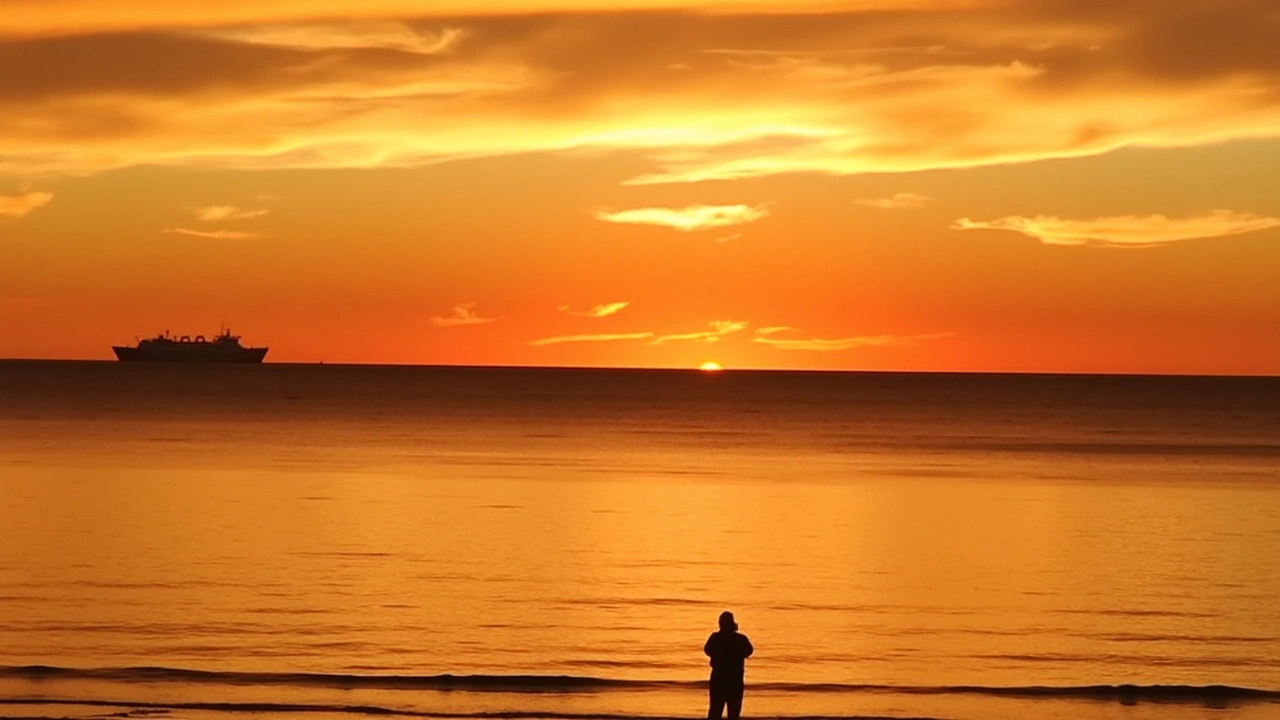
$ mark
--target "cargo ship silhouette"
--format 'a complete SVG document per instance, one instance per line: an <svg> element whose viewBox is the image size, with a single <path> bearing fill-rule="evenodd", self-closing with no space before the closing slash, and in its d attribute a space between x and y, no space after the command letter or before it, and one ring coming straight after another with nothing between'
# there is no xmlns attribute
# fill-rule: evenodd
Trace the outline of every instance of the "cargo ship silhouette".
<svg viewBox="0 0 1280 720"><path fill-rule="evenodd" d="M219 363L262 363L269 347L245 347L240 344L240 336L232 335L230 329L225 329L211 339L206 339L203 335L191 336L171 336L168 332L139 341L136 346L111 346L119 361L134 362L196 362Z"/></svg>

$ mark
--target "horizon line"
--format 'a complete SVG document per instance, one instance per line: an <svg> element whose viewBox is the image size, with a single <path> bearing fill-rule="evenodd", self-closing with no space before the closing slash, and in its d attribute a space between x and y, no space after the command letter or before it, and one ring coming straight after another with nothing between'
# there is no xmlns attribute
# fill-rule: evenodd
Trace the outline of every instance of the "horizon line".
<svg viewBox="0 0 1280 720"><path fill-rule="evenodd" d="M476 370L540 370L559 371L568 370L646 372L684 372L705 375L721 375L731 373L853 374L872 375L952 375L1058 377L1173 378L1203 378L1280 379L1280 371L1270 374L1242 373L1130 372L1042 370L923 370L739 367L727 366L712 372L688 366L527 365L511 364L401 363L345 361L264 361L260 363L165 363L124 363L110 358L46 358L0 357L0 363L95 363L126 366L240 366L313 366L410 368Z"/></svg>

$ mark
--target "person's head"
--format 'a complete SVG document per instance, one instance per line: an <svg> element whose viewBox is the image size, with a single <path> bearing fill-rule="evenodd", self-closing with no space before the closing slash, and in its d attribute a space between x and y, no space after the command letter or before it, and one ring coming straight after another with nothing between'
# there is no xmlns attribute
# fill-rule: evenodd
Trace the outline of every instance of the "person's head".
<svg viewBox="0 0 1280 720"><path fill-rule="evenodd" d="M737 631L738 626L731 611L725 611L720 614L719 619L719 628L723 631Z"/></svg>

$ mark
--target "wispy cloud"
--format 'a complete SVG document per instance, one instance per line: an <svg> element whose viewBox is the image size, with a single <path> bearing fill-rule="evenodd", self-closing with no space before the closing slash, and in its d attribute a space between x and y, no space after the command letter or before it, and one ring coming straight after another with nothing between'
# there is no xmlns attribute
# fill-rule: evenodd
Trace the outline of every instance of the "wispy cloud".
<svg viewBox="0 0 1280 720"><path fill-rule="evenodd" d="M683 208L653 207L638 208L614 212L599 211L594 215L597 219L613 223L655 225L667 227L686 232L737 225L756 221L768 215L767 204L753 206L742 204L729 205L697 205Z"/></svg>
<svg viewBox="0 0 1280 720"><path fill-rule="evenodd" d="M655 337L653 332L635 332L633 333L591 334L547 337L531 341L527 344L534 346L542 346L567 343L602 342L606 342L649 339Z"/></svg>
<svg viewBox="0 0 1280 720"><path fill-rule="evenodd" d="M623 333L586 334L551 337L530 341L530 345L539 346L565 343L646 340L648 345L660 345L670 342L689 341L709 343L718 342L722 336L742 331L748 326L748 322L720 320L709 323L709 329L704 331L661 335L651 331Z"/></svg>
<svg viewBox="0 0 1280 720"><path fill-rule="evenodd" d="M451 327L484 324L496 322L498 318L488 318L477 315L475 309L477 303L461 303L454 306L451 316L434 316L430 318L431 323L440 327Z"/></svg>
<svg viewBox="0 0 1280 720"><path fill-rule="evenodd" d="M708 343L717 342L723 336L741 331L747 328L749 323L741 321L717 320L709 323L711 329L703 331L663 335L655 337L649 344L657 345L669 342L688 341L704 342Z"/></svg>
<svg viewBox="0 0 1280 720"><path fill-rule="evenodd" d="M34 210L48 204L54 196L47 192L25 192L14 195L0 195L0 217L22 218Z"/></svg>
<svg viewBox="0 0 1280 720"><path fill-rule="evenodd" d="M201 238L223 240L243 240L256 239L262 237L260 233L222 229L210 231L201 230L177 227L164 229L163 232L168 233L179 234Z"/></svg>
<svg viewBox="0 0 1280 720"><path fill-rule="evenodd" d="M1190 239L1232 236L1280 226L1280 218L1262 216L1225 210L1218 210L1207 214L1180 218L1170 218L1163 215L1106 217L1094 219L1070 219L1041 215L1033 217L1010 216L988 221L976 221L963 217L953 224L953 229L966 230L992 229L1019 232L1051 245L1092 245L1138 247L1163 245Z"/></svg>
<svg viewBox="0 0 1280 720"><path fill-rule="evenodd" d="M796 328L779 326L757 329L752 342L763 344L783 350L829 352L865 347L880 347L901 345L953 337L953 333L943 333L921 334L905 336L895 335L858 336L828 339L803 336L803 331Z"/></svg>
<svg viewBox="0 0 1280 720"><path fill-rule="evenodd" d="M447 52L453 48L463 33L460 29L449 28L436 32L419 32L403 22L389 21L367 21L342 24L275 24L211 29L199 32L200 36L240 42L292 48L326 50L337 48L360 49L368 48L385 49L427 55Z"/></svg>
<svg viewBox="0 0 1280 720"><path fill-rule="evenodd" d="M613 315L624 309L631 304L626 301L609 303L597 305L590 309L581 311L575 311L569 306L561 306L560 310L570 315L584 317L597 318L601 318Z"/></svg>
<svg viewBox="0 0 1280 720"><path fill-rule="evenodd" d="M193 212L197 220L209 222L248 219L263 216L269 211L265 209L258 209L248 210L229 205L212 205L193 208Z"/></svg>
<svg viewBox="0 0 1280 720"><path fill-rule="evenodd" d="M174 2L170 0L5 0L21 12L0 14L0 36L70 35L133 30L211 27L218 28L257 23L318 23L340 18L377 27L388 17L479 17L511 14L529 16L564 15L585 10L581 0L435 0L427 4L420 0L269 0L222 2ZM693 9L729 11L772 10L806 4L801 0L612 0L605 4L610 11L655 10L677 10L683 13ZM858 7L902 9L907 3L914 8L955 5L956 0L860 0ZM587 12L602 3L587 3ZM817 2L820 9L830 3Z"/></svg>
<svg viewBox="0 0 1280 720"><path fill-rule="evenodd" d="M876 198L862 198L855 201L859 204L880 209L904 209L921 207L933 201L933 197L912 193L896 193L892 197Z"/></svg>

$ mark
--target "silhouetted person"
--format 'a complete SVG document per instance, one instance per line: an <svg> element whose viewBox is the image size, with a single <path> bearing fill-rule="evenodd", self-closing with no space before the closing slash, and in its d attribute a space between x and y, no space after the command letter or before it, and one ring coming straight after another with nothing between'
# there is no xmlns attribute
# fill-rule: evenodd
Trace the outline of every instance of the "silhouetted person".
<svg viewBox="0 0 1280 720"><path fill-rule="evenodd" d="M710 658L711 671L709 692L710 700L708 716L709 720L719 720L727 704L729 720L736 720L740 715L744 689L745 659L751 656L754 649L746 635L737 632L738 627L731 612L725 611L719 617L719 630L710 636L704 646L704 651Z"/></svg>

